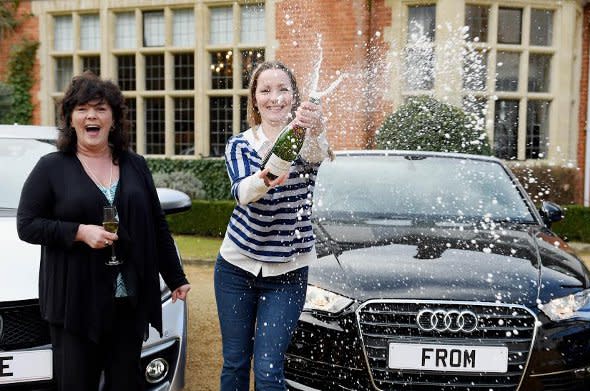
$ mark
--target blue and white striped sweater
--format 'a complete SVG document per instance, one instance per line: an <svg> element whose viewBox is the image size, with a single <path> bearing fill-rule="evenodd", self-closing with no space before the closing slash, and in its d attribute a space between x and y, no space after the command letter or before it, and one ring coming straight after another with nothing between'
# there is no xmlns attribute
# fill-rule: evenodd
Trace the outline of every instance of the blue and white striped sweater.
<svg viewBox="0 0 590 391"><path fill-rule="evenodd" d="M234 209L227 230L227 236L239 249L242 254L250 258L265 262L288 262L293 260L297 255L311 251L314 244L314 237L310 219L311 215L312 197L319 163L308 163L299 157L291 166L288 179L283 185L269 190L262 198L246 205L237 205ZM239 201L238 189L241 180L259 171L261 167L262 159L247 140L240 134L229 139L226 149L226 165L231 183L231 192L235 199Z"/></svg>

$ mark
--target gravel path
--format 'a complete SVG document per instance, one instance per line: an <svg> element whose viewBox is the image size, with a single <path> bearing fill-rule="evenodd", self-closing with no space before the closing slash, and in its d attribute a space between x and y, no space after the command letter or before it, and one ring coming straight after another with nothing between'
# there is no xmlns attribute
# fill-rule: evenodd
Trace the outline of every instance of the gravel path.
<svg viewBox="0 0 590 391"><path fill-rule="evenodd" d="M222 363L221 356L221 341L213 287L213 262L191 262L185 265L185 271L192 287L189 297L188 358L186 372L186 391L215 391L219 389L219 374Z"/></svg>

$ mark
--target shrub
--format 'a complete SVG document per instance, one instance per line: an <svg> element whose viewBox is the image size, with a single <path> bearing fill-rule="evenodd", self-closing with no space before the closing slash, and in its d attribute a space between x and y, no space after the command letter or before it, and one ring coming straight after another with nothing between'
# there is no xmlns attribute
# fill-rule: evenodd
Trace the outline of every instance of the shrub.
<svg viewBox="0 0 590 391"><path fill-rule="evenodd" d="M153 173L160 172L169 173L177 171L192 173L202 183L205 194L205 198L211 200L227 200L232 199L230 188L230 182L227 173L224 160L219 158L191 159L192 160L180 159L158 158L148 158L147 162L150 169Z"/></svg>
<svg viewBox="0 0 590 391"><path fill-rule="evenodd" d="M193 199L201 199L206 198L206 194L203 188L203 184L192 172L184 171L175 171L170 173L160 172L153 173L153 177L156 187L165 187L185 192L188 195Z"/></svg>
<svg viewBox="0 0 590 391"><path fill-rule="evenodd" d="M570 205L564 208L565 212L565 216L564 220L553 224L551 229L563 238L569 241L578 241L588 243L590 243L590 224L587 223L590 221L590 208L577 205Z"/></svg>
<svg viewBox="0 0 590 391"><path fill-rule="evenodd" d="M234 201L213 201L193 200L191 210L183 213L171 215L167 217L170 229L175 234L183 234L207 236L224 236L228 222L235 205Z"/></svg>
<svg viewBox="0 0 590 391"><path fill-rule="evenodd" d="M506 162L517 177L533 201L538 204L545 200L555 202L561 205L569 205L577 202L577 194L580 194L579 183L580 185L579 177L581 174L578 168L553 166L547 165L525 166L520 163Z"/></svg>
<svg viewBox="0 0 590 391"><path fill-rule="evenodd" d="M377 132L375 140L377 148L382 149L413 150L448 152L457 152L490 155L491 149L487 135L475 116L467 114L462 110L449 104L443 103L431 97L425 96L411 97L408 102L400 107L396 112L387 117Z"/></svg>

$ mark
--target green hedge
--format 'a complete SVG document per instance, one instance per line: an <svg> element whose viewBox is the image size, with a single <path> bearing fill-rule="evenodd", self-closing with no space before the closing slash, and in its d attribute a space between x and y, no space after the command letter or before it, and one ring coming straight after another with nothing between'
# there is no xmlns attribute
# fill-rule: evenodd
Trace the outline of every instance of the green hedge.
<svg viewBox="0 0 590 391"><path fill-rule="evenodd" d="M235 205L234 201L219 200L215 201L194 200L190 211L179 214L168 216L168 220L171 231L176 234L183 234L220 237L224 236L227 224ZM552 229L559 235L568 240L590 243L590 208L576 205L565 206L565 219L560 222L553 224Z"/></svg>
<svg viewBox="0 0 590 391"><path fill-rule="evenodd" d="M577 205L570 205L565 208L565 219L552 225L552 229L560 236L570 241L576 241L590 243L590 208Z"/></svg>
<svg viewBox="0 0 590 391"><path fill-rule="evenodd" d="M579 169L574 167L553 166L546 164L541 164L533 166L528 166L524 165L520 162L507 162L507 164L523 186L533 201L537 204L544 200L552 201L561 205L572 205L581 201L576 198L582 193L579 185L581 182L580 177L581 173Z"/></svg>
<svg viewBox="0 0 590 391"><path fill-rule="evenodd" d="M201 181L208 200L228 200L233 199L230 190L230 181L226 170L224 158L185 159L153 158L147 158L147 162L150 169L153 173L159 172L170 173L177 171L187 171L191 172Z"/></svg>
<svg viewBox="0 0 590 391"><path fill-rule="evenodd" d="M175 234L185 234L205 236L224 236L227 225L232 212L235 205L234 201L219 200L215 201L193 200L191 210L183 213L166 216L171 230Z"/></svg>

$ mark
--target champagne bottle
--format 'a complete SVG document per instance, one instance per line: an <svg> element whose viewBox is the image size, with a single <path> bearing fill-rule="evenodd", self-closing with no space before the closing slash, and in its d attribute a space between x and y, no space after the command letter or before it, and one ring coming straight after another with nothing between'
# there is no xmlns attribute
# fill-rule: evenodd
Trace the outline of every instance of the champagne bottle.
<svg viewBox="0 0 590 391"><path fill-rule="evenodd" d="M269 168L267 176L271 181L288 172L292 163L297 157L304 142L306 130L305 128L295 125L292 122L283 128L277 137L275 142L270 150L264 158L262 164L262 169ZM310 95L309 101L315 104L320 104L320 99Z"/></svg>

